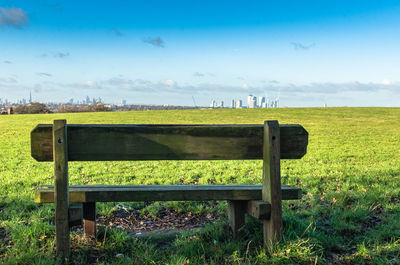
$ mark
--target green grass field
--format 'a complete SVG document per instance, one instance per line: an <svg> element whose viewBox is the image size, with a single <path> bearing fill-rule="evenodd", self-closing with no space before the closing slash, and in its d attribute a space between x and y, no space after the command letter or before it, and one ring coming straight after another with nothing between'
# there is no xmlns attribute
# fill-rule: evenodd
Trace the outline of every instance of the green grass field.
<svg viewBox="0 0 400 265"><path fill-rule="evenodd" d="M122 230L100 228L97 242L87 242L77 233L72 233L72 264L102 263L107 264L373 264L400 264L400 108L290 108L286 109L198 110L126 112L0 116L0 264L51 264L59 262L54 259L55 248L54 243L55 231L52 221L54 214L53 205L38 205L33 202L34 189L40 185L53 184L52 163L38 163L30 157L30 131L39 123L52 123L53 119L66 118L68 123L181 124L259 124L266 120L278 119L280 123L298 123L303 125L310 134L308 152L301 160L282 161L282 183L301 187L304 191L304 199L297 201L287 201L283 202L284 239L276 247L270 256L265 255L262 246L262 232L260 222L249 219L242 231L242 237L236 240L229 235L224 210L227 204L220 201L217 208L207 207L210 203L168 203L151 205L140 203L125 204L156 214L160 207L170 207L178 210L199 212L218 211L223 215L220 222L208 225L196 234L187 233L173 238L159 238L153 239L132 237ZM70 162L70 184L261 184L262 161L155 161L149 162ZM116 204L99 204L98 208L101 215L111 215Z"/></svg>

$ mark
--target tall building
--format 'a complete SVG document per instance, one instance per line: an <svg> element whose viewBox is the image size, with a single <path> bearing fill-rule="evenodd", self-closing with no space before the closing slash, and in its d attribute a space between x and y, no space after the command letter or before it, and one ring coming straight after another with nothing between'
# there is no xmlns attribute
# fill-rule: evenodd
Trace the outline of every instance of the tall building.
<svg viewBox="0 0 400 265"><path fill-rule="evenodd" d="M248 95L247 100L247 107L249 108L251 104L252 98L253 96L252 95Z"/></svg>
<svg viewBox="0 0 400 265"><path fill-rule="evenodd" d="M272 100L268 99L267 102L267 106L271 108L278 108L279 106L279 98L274 99L276 100Z"/></svg>
<svg viewBox="0 0 400 265"><path fill-rule="evenodd" d="M235 108L242 108L242 100L236 100Z"/></svg>
<svg viewBox="0 0 400 265"><path fill-rule="evenodd" d="M265 101L265 97L259 97L258 100L258 106L259 108L263 108L263 104L266 105L264 104L266 100Z"/></svg>
<svg viewBox="0 0 400 265"><path fill-rule="evenodd" d="M257 98L255 96L251 95L249 95L247 99L247 107L250 108L256 108L257 106Z"/></svg>
<svg viewBox="0 0 400 265"><path fill-rule="evenodd" d="M236 100L232 99L231 104L231 108L235 108L235 101Z"/></svg>
<svg viewBox="0 0 400 265"><path fill-rule="evenodd" d="M210 105L211 108L215 108L216 106L216 101L214 100L213 99Z"/></svg>
<svg viewBox="0 0 400 265"><path fill-rule="evenodd" d="M270 108L275 108L275 101L274 100L270 100Z"/></svg>
<svg viewBox="0 0 400 265"><path fill-rule="evenodd" d="M224 108L224 101L221 101L219 106L220 108Z"/></svg>
<svg viewBox="0 0 400 265"><path fill-rule="evenodd" d="M32 94L30 90L29 104L30 103L32 103Z"/></svg>

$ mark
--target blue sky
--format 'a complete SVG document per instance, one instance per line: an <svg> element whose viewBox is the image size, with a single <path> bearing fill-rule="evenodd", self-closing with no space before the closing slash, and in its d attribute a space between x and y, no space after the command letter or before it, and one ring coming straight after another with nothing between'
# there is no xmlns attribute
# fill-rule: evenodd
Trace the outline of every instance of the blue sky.
<svg viewBox="0 0 400 265"><path fill-rule="evenodd" d="M198 105L208 105L212 99L228 103L232 99L245 99L248 94L273 98L280 96L280 105L289 107L322 106L325 102L329 106L400 106L400 1L176 1L46 1L0 1L0 98L12 100L28 97L30 90L35 100L57 102L88 97L100 97L107 103L118 103L123 99L132 104L157 104L192 105L194 97Z"/></svg>

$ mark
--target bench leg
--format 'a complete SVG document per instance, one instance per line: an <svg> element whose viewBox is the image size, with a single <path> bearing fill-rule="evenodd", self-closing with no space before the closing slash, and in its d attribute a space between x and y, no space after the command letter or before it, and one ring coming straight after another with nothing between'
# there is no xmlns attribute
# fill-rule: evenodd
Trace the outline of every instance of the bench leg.
<svg viewBox="0 0 400 265"><path fill-rule="evenodd" d="M55 219L56 241L56 255L60 258L62 263L68 263L70 251L70 241L69 218L69 207L68 174L68 157L67 134L66 120L55 120L53 126L53 149L54 165L55 187L54 197L55 207Z"/></svg>
<svg viewBox="0 0 400 265"><path fill-rule="evenodd" d="M264 245L267 252L271 251L275 243L279 242L282 238L282 199L281 184L280 161L280 134L279 123L276 121L266 121L264 128L263 163L263 180L262 199L265 203L269 203L271 205L270 212L270 218L267 220L263 220L263 229Z"/></svg>
<svg viewBox="0 0 400 265"><path fill-rule="evenodd" d="M83 203L83 219L84 233L86 237L96 237L96 203L94 202L86 202L88 203Z"/></svg>
<svg viewBox="0 0 400 265"><path fill-rule="evenodd" d="M236 201L228 200L228 215L229 223L233 233L233 236L236 237L238 236L238 231L245 223L245 215L247 208L247 201L242 201L234 200Z"/></svg>

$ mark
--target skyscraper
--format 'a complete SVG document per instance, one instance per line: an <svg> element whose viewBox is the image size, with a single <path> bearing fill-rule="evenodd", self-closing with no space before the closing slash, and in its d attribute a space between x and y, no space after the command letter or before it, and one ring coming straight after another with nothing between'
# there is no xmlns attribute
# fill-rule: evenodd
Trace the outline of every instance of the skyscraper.
<svg viewBox="0 0 400 265"><path fill-rule="evenodd" d="M242 100L236 100L236 103L235 108L242 108Z"/></svg>
<svg viewBox="0 0 400 265"><path fill-rule="evenodd" d="M259 97L258 100L258 107L260 108L264 108L262 107L266 105L264 104L266 100L265 101L265 97Z"/></svg>
<svg viewBox="0 0 400 265"><path fill-rule="evenodd" d="M249 95L247 101L247 107L250 108L256 108L257 106L257 98L255 96L251 95Z"/></svg>

